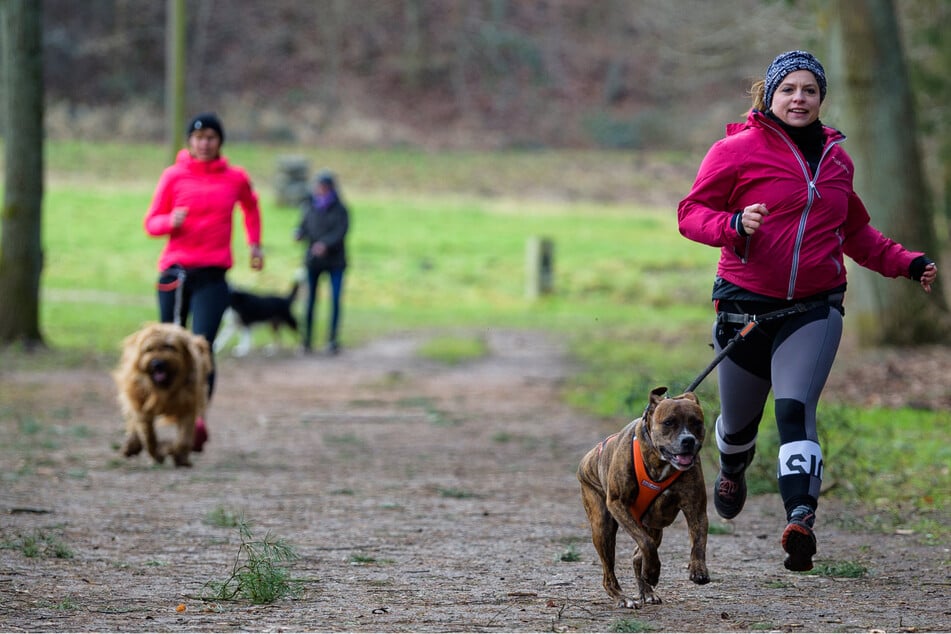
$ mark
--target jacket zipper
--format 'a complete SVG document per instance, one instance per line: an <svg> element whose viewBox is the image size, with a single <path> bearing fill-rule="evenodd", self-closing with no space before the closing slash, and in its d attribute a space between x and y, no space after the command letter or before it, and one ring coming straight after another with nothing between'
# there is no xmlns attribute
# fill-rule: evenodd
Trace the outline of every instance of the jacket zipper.
<svg viewBox="0 0 951 634"><path fill-rule="evenodd" d="M807 202L801 213L792 255L789 283L787 289L787 300L793 299L798 272L800 253L805 233L806 221L816 196L821 197L816 186L820 174L823 161L833 147L845 140L843 136L827 143L818 161L815 175L810 178L809 168L796 145L781 131L764 122L764 125L778 135L789 148L797 161L803 173L807 187Z"/></svg>

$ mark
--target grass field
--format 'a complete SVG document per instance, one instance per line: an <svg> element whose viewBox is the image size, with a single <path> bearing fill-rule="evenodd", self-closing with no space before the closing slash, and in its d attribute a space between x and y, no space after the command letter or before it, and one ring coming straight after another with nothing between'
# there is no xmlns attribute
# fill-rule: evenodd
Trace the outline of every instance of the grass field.
<svg viewBox="0 0 951 634"><path fill-rule="evenodd" d="M570 403L605 417L621 419L637 415L649 390L659 382L681 390L709 362L709 293L717 252L679 236L671 194L689 184L691 157L640 157L607 153L434 154L405 151L316 151L305 153L315 169L326 165L336 170L352 215L343 332L345 346L395 331L423 329L446 333L442 349L428 350L433 357L479 354L478 331L499 328L540 328L565 338L585 368L564 391ZM60 362L85 363L90 355L111 363L121 338L155 316L155 265L163 241L146 237L141 223L166 155L161 147L51 143L47 152L48 171L43 232L46 261L42 285L41 329ZM946 507L949 500L946 444L928 441L947 428L939 412L858 410L841 406L820 411L826 446L838 448L836 479L849 483L837 492L875 504L881 496L901 496L899 508L925 512ZM227 146L232 161L249 169L262 199L266 269L259 274L249 270L240 213L235 213L233 284L261 291L282 292L288 288L301 260L301 247L290 239L298 210L277 206L271 181L278 158L294 149ZM534 236L546 236L554 242L554 291L534 301L525 296L526 242ZM776 440L770 413L762 425L760 454L774 456ZM717 409L714 376L698 390L712 421ZM775 487L771 460L761 460L757 487ZM882 473L889 473L899 486L875 486ZM17 364L43 363L20 356Z"/></svg>
<svg viewBox="0 0 951 634"><path fill-rule="evenodd" d="M681 239L676 230L673 208L640 207L628 203L577 201L553 196L479 195L479 182L466 182L470 173L498 183L519 170L532 163L525 155L502 157L493 164L486 155L456 155L441 161L429 155L394 154L389 165L378 153L369 155L366 165L357 167L359 152L334 157L322 156L313 160L353 165L354 175L339 168L344 195L351 208L353 225L348 244L352 265L346 287L346 337L355 341L395 328L473 326L498 327L533 326L573 333L639 324L641 328L659 328L670 323L701 322L708 317L704 300L715 253ZM102 157L79 145L52 146L49 152L50 175L45 202L44 242L48 260L44 275L43 326L52 346L113 350L117 334L133 329L142 321L153 317L155 262L164 242L146 236L140 224L162 165L160 148L106 146ZM280 152L237 148L235 163L248 166L262 199L267 268L260 274L249 271L239 211L235 215L235 267L230 275L233 283L259 290L286 290L301 260L301 248L290 239L298 210L276 206L273 188L267 183ZM525 298L526 243L531 236L546 236L555 242L555 293L534 302ZM565 156L538 158L536 169L560 174L573 159ZM433 167L433 191L427 191L417 172ZM598 171L589 154L574 157L591 171ZM453 181L459 182L458 193L440 191ZM422 165L410 170L416 157ZM611 166L610 155L601 162Z"/></svg>

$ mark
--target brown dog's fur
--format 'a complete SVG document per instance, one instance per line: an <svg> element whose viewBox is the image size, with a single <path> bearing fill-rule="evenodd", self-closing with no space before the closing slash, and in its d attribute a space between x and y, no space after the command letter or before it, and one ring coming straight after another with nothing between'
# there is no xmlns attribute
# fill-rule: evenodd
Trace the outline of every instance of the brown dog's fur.
<svg viewBox="0 0 951 634"><path fill-rule="evenodd" d="M654 591L661 569L658 553L663 531L683 510L691 542L689 576L697 585L709 582L705 558L708 525L705 488L699 453L705 434L703 410L693 392L670 398L663 397L668 388L660 387L651 391L649 404L643 416L630 423L616 436L589 451L581 461L577 474L582 487L582 499L591 526L593 543L599 555L603 570L603 586L619 607L638 608L644 603L661 603ZM629 508L643 489L635 477L632 443L636 434L649 478L659 483L679 469L682 473L648 508L639 522ZM637 542L632 564L638 581L639 596L633 599L623 593L614 572L616 536L619 525Z"/></svg>
<svg viewBox="0 0 951 634"><path fill-rule="evenodd" d="M196 419L204 415L207 404L208 376L212 368L210 348L204 337L198 336L175 324L148 324L124 340L121 360L113 375L119 391L119 399L126 422L126 437L121 451L127 458L140 453L143 446L157 463L162 463L166 455L173 456L176 466L191 466L189 455L192 449ZM159 442L154 424L160 416L165 423L175 424L179 430L175 442Z"/></svg>

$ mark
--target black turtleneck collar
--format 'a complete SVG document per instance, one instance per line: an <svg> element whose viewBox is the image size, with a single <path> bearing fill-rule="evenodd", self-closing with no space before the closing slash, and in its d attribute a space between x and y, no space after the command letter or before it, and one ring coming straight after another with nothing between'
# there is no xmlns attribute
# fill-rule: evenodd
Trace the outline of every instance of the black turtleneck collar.
<svg viewBox="0 0 951 634"><path fill-rule="evenodd" d="M801 127L791 126L785 123L771 111L765 114L772 120L779 124L794 142L807 160L814 175L818 166L826 140L823 125L818 118L809 125Z"/></svg>

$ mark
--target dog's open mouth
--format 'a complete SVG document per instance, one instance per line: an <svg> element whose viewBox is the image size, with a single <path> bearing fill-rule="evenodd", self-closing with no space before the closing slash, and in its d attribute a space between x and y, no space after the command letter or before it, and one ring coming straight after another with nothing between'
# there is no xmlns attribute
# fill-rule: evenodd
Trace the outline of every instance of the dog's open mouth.
<svg viewBox="0 0 951 634"><path fill-rule="evenodd" d="M149 374L150 378L154 384L160 387L167 387L171 382L172 375L165 362L161 360L154 360L149 365Z"/></svg>
<svg viewBox="0 0 951 634"><path fill-rule="evenodd" d="M680 470L686 470L691 468L695 464L696 458L696 454L688 453L674 454L666 450L661 450L666 460L671 463L674 467Z"/></svg>

